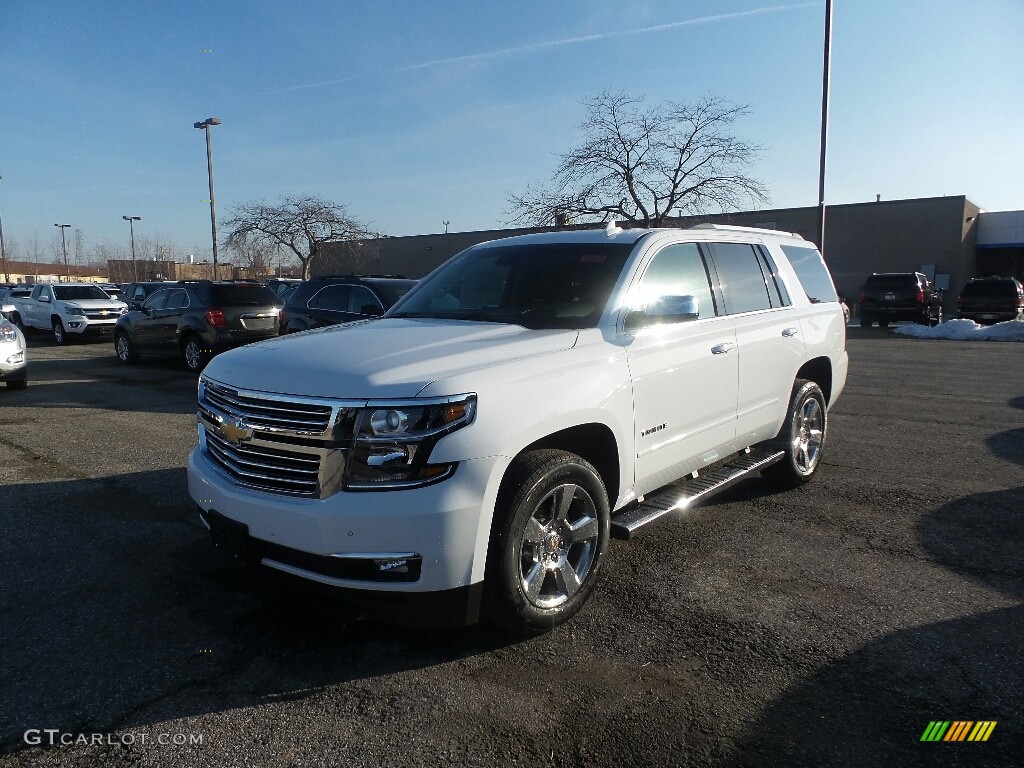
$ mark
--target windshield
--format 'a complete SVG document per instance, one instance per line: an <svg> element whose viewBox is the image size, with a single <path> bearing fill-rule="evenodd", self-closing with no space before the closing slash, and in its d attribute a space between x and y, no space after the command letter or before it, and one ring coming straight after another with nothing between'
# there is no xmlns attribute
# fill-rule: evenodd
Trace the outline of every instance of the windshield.
<svg viewBox="0 0 1024 768"><path fill-rule="evenodd" d="M389 316L455 319L516 324L531 328L592 328L601 316L611 291L632 249L632 244L604 243L549 243L512 246L497 245L471 249L454 258L403 300Z"/></svg>
<svg viewBox="0 0 1024 768"><path fill-rule="evenodd" d="M57 300L82 300L93 299L110 300L110 297L100 288L96 286L54 286L53 291Z"/></svg>

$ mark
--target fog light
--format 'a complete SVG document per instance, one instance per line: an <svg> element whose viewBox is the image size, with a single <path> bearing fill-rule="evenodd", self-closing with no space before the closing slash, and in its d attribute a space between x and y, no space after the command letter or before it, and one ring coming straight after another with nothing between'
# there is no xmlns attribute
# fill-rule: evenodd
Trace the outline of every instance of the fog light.
<svg viewBox="0 0 1024 768"><path fill-rule="evenodd" d="M5 361L9 364L21 364L24 360L24 352L18 352L8 357Z"/></svg>

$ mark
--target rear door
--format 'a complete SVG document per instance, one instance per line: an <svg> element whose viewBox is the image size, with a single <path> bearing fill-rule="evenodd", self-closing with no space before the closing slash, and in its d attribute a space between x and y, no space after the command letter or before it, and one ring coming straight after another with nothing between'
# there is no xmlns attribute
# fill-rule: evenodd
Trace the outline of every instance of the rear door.
<svg viewBox="0 0 1024 768"><path fill-rule="evenodd" d="M359 319L359 315L354 315L350 310L353 285L347 284L334 284L324 286L315 295L311 297L307 305L307 310L311 323L311 327L318 327L337 324Z"/></svg>
<svg viewBox="0 0 1024 768"><path fill-rule="evenodd" d="M787 308L790 303L788 294L783 296L776 279L774 266L767 252L755 243L704 243L717 276L726 315L731 319L736 335L738 365L735 447L742 448L773 436L787 408L793 382L806 353L799 321Z"/></svg>

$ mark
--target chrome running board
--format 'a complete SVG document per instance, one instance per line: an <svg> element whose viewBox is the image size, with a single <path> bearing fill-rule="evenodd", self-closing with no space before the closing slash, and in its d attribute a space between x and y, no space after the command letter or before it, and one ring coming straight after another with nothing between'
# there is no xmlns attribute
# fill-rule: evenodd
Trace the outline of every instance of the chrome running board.
<svg viewBox="0 0 1024 768"><path fill-rule="evenodd" d="M611 536L621 539L631 539L653 525L674 518L680 513L711 497L719 492L781 460L784 456L784 452L759 449L750 449L695 478L690 475L656 492L637 506L629 507L611 518Z"/></svg>

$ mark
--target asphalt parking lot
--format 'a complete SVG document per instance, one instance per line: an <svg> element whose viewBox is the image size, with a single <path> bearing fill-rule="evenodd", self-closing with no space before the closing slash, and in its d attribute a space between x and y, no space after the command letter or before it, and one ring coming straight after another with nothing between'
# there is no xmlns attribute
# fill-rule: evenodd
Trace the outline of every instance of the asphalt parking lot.
<svg viewBox="0 0 1024 768"><path fill-rule="evenodd" d="M634 542L613 541L600 588L579 617L549 635L523 641L485 627L431 632L395 627L354 616L318 590L273 574L243 570L213 550L186 494L184 462L195 441L195 379L170 360L121 367L108 342L56 348L45 336L30 336L30 385L23 393L0 389L0 766L69 766L748 765L752 766L1019 765L1024 749L1024 643L1024 344L903 340L879 330L850 329L851 379L831 415L824 467L811 485L780 494L753 480ZM921 734L935 721L997 721L987 743L922 743Z"/></svg>

